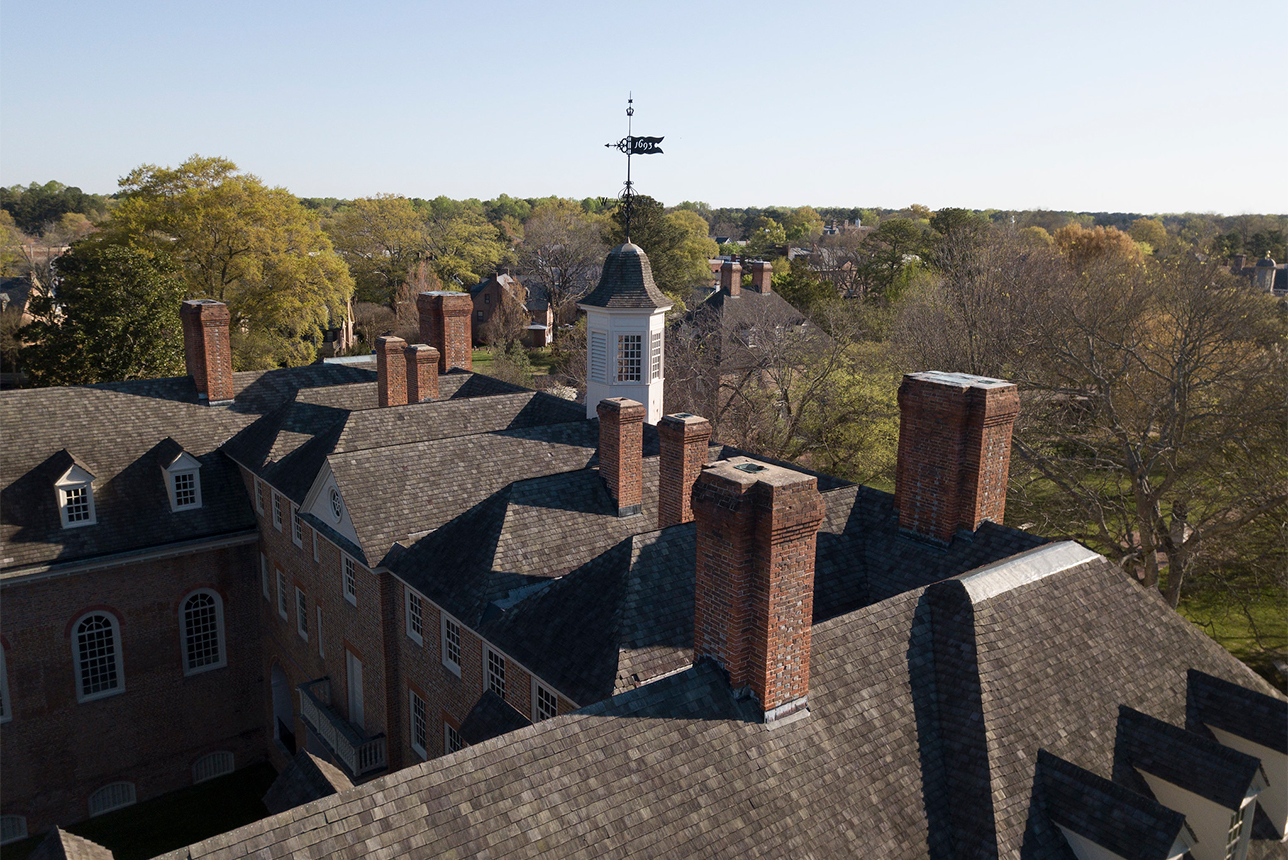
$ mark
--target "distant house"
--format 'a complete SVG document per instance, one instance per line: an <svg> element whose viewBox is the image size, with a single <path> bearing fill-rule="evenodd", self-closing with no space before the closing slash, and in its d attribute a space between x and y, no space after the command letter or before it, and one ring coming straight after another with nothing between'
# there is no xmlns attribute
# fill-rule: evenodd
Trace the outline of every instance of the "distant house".
<svg viewBox="0 0 1288 860"><path fill-rule="evenodd" d="M539 285L530 290L509 273L497 272L472 287L470 291L473 307L471 322L472 339L475 345L481 345L486 342L485 328L502 309L505 301L512 301L522 305L529 318L524 337L524 344L533 348L544 347L553 341L554 327L554 314L543 288Z"/></svg>
<svg viewBox="0 0 1288 860"><path fill-rule="evenodd" d="M1258 291L1271 293L1281 296L1288 295L1288 265L1277 263L1268 254L1251 266L1246 265L1247 255L1239 254L1230 259L1230 271L1237 276L1247 278Z"/></svg>

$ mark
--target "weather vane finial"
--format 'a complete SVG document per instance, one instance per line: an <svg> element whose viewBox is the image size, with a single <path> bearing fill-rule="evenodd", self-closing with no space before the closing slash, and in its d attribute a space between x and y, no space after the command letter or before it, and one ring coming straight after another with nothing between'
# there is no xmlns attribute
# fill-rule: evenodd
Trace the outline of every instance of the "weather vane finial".
<svg viewBox="0 0 1288 860"><path fill-rule="evenodd" d="M616 143L604 144L609 148L616 148L627 156L627 176L625 186L621 196L625 212L625 242L630 243L630 228L634 194L630 163L630 157L637 154L642 155L660 154L664 151L659 147L664 137L634 137L632 132L633 104L633 94L628 94L628 106L626 112L628 119L628 135Z"/></svg>

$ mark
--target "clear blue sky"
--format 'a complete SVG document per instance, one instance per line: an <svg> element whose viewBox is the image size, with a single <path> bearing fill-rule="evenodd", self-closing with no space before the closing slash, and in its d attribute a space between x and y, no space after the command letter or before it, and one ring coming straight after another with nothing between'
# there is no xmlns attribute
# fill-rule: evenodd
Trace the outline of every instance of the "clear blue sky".
<svg viewBox="0 0 1288 860"><path fill-rule="evenodd" d="M1288 4L1282 0L1211 2L827 2L771 3L639 2L242 2L6 0L0 8L0 185L55 179L93 192L112 192L117 179L139 163L177 164L193 153L224 156L268 182L304 196L355 197L384 191L419 197L612 196L623 180L622 158L602 146L624 135L627 90L636 95L636 134L665 135L664 155L637 159L639 189L671 205L686 199L724 205L946 206L1131 211L1287 212L1288 208Z"/></svg>

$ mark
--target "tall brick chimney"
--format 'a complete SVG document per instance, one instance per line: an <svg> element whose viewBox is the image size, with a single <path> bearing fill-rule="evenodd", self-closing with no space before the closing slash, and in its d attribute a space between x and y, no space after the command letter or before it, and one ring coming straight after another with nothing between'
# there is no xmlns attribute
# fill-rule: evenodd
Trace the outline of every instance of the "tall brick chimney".
<svg viewBox="0 0 1288 860"><path fill-rule="evenodd" d="M720 280L721 290L731 296L738 297L741 291L741 265L731 261L725 261L720 268Z"/></svg>
<svg viewBox="0 0 1288 860"><path fill-rule="evenodd" d="M406 404L408 391L406 358L405 354L406 342L401 338L390 336L383 336L376 339L375 348L377 363L378 407L402 406Z"/></svg>
<svg viewBox="0 0 1288 860"><path fill-rule="evenodd" d="M691 502L692 488L707 461L708 444L712 431L710 423L702 417L686 413L677 413L663 417L657 426L660 440L658 529L693 521Z"/></svg>
<svg viewBox="0 0 1288 860"><path fill-rule="evenodd" d="M596 409L600 422L599 470L617 504L619 518L642 513L642 428L646 410L643 404L627 398L618 397L601 400Z"/></svg>
<svg viewBox="0 0 1288 860"><path fill-rule="evenodd" d="M816 539L826 509L813 477L786 468L760 463L746 457L736 457L704 467L693 489L693 506L696 522L696 573L694 658L713 657L727 670L733 689L749 688L762 706L767 723L805 708L808 696Z"/></svg>
<svg viewBox="0 0 1288 860"><path fill-rule="evenodd" d="M184 301L181 307L181 320L184 338L186 370L193 380L200 400L208 406L231 402L234 397L230 335L230 315L225 304L211 300L197 299Z"/></svg>
<svg viewBox="0 0 1288 860"><path fill-rule="evenodd" d="M435 400L440 396L438 379L439 365L439 351L424 344L407 345L404 350L407 380L407 403L414 403Z"/></svg>
<svg viewBox="0 0 1288 860"><path fill-rule="evenodd" d="M750 264L751 274L751 287L753 291L763 294L772 293L772 265L765 261L757 261Z"/></svg>
<svg viewBox="0 0 1288 860"><path fill-rule="evenodd" d="M905 375L898 395L901 417L896 473L895 501L901 529L946 545L960 528L973 532L985 520L1002 523L1005 505L1013 425L1020 408L1017 386L1006 381L957 373L925 372Z"/></svg>
<svg viewBox="0 0 1288 860"><path fill-rule="evenodd" d="M466 370L472 370L472 347L471 318L473 303L469 293L446 291L421 292L417 298L421 341L439 351L439 372L444 373L455 366Z"/></svg>

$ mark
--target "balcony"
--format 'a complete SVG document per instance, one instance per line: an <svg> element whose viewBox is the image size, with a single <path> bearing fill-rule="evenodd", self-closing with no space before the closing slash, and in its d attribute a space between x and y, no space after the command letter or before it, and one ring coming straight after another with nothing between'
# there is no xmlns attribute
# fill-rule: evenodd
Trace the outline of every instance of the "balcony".
<svg viewBox="0 0 1288 860"><path fill-rule="evenodd" d="M332 710L330 703L330 679L325 677L299 686L301 705L301 716L309 727L327 746L355 779L367 774L382 770L387 767L386 735L366 736Z"/></svg>

